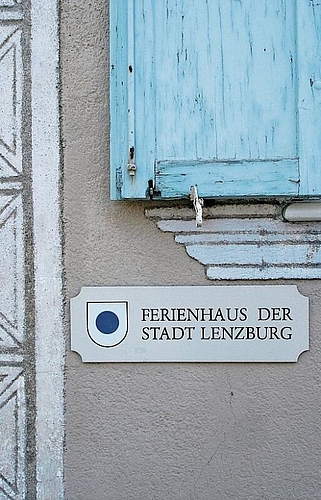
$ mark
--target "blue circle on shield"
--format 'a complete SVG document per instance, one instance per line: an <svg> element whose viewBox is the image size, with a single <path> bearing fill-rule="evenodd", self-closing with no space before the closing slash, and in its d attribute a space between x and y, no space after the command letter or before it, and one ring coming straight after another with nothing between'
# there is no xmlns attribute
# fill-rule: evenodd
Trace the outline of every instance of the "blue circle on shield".
<svg viewBox="0 0 321 500"><path fill-rule="evenodd" d="M112 334L118 329L119 325L119 319L117 315L113 312L111 311L103 311L97 316L96 321L96 326L99 331L104 334Z"/></svg>

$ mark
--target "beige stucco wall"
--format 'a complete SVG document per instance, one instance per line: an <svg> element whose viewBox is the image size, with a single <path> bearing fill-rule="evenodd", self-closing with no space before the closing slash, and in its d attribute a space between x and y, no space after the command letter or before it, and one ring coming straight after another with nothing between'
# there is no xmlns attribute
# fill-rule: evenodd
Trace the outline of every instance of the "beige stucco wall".
<svg viewBox="0 0 321 500"><path fill-rule="evenodd" d="M300 290L311 298L311 351L303 354L297 364L83 364L79 356L67 349L66 378L66 444L65 467L66 499L71 500L177 499L192 500L321 499L320 450L321 428L320 424L321 288L320 281L298 282ZM108 35L108 4L103 0L84 1L61 0L62 125L64 154L64 214L65 278L67 299L79 293L81 286L100 285L218 285L207 280L202 266L186 255L184 247L175 243L171 234L163 234L143 213L148 204L111 202L109 196Z"/></svg>

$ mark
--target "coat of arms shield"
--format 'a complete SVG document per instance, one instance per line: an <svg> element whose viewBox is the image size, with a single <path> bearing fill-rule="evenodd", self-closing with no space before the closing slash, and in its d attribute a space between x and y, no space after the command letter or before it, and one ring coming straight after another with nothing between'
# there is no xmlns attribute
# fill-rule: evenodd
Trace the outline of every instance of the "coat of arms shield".
<svg viewBox="0 0 321 500"><path fill-rule="evenodd" d="M121 301L113 302L107 301L105 302L87 302L86 312L87 330L89 336L93 342L102 347L114 347L118 345L126 338L128 331L128 301Z"/></svg>

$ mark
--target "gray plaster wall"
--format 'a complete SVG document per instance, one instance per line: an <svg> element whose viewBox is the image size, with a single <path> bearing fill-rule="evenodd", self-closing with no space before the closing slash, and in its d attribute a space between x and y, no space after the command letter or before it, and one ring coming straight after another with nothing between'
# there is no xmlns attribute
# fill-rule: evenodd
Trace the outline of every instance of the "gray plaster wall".
<svg viewBox="0 0 321 500"><path fill-rule="evenodd" d="M311 308L310 351L301 356L296 364L83 364L79 356L67 349L66 372L66 430L65 483L67 500L180 500L257 500L261 499L288 500L321 499L320 445L321 435L320 415L321 307L321 283L316 281L297 281L300 291L309 296ZM61 0L62 138L64 154L63 190L64 194L64 254L66 299L78 294L83 285L220 285L207 279L202 265L188 257L183 246L175 243L172 235L161 232L143 213L148 203L111 202L109 197L108 22L108 4L102 0L85 1ZM66 306L66 327L68 336L68 306Z"/></svg>

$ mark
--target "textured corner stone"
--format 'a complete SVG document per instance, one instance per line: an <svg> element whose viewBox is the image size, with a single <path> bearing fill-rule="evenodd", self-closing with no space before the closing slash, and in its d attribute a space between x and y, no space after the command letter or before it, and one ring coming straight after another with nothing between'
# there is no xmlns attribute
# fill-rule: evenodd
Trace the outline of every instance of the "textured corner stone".
<svg viewBox="0 0 321 500"><path fill-rule="evenodd" d="M22 91L22 76L23 72L20 22L12 23L8 24L5 18L2 23L1 16L1 7L0 9L0 92L1 96L0 105L0 177L14 177L18 175L22 172L22 143L21 133ZM8 20L8 13L6 17Z"/></svg>
<svg viewBox="0 0 321 500"><path fill-rule="evenodd" d="M0 444L0 499L5 500L9 499L16 500L21 500L25 499L25 404L24 378L21 367L0 367L0 433L1 437Z"/></svg>
<svg viewBox="0 0 321 500"><path fill-rule="evenodd" d="M19 347L23 341L24 333L24 253L23 230L22 205L21 195L14 194L10 195L0 191L0 279L1 286L0 301L0 351L7 348Z"/></svg>

